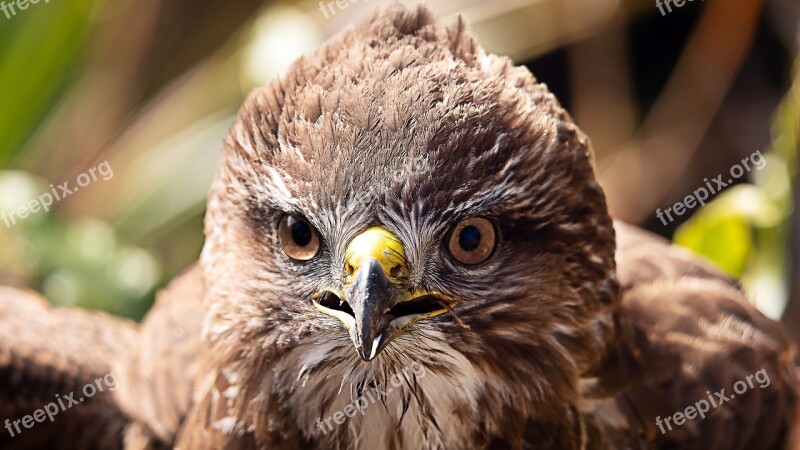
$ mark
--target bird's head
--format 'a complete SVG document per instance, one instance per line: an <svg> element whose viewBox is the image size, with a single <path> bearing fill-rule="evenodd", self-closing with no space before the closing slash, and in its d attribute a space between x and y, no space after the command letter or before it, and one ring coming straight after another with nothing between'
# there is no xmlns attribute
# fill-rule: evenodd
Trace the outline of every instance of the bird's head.
<svg viewBox="0 0 800 450"><path fill-rule="evenodd" d="M459 22L451 28L434 27L427 11L394 6L371 21L332 39L316 52L295 62L285 75L249 95L225 144L222 163L209 201L203 259L211 314L207 329L210 339L247 343L246 354L270 359L299 346L321 359L373 364L413 355L432 364L457 354L479 371L493 370L509 379L541 378L574 392L578 378L598 364L613 333L617 286L614 273L614 234L603 193L592 172L590 144L542 83L507 59L485 53Z"/></svg>

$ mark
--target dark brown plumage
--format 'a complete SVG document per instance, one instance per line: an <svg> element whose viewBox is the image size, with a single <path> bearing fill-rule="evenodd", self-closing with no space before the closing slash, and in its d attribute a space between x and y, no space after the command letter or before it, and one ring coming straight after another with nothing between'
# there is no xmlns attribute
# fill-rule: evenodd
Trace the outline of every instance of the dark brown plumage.
<svg viewBox="0 0 800 450"><path fill-rule="evenodd" d="M0 422L0 426L9 428L0 428L0 449L52 448L91 449L109 449L122 448L120 437L129 423L129 419L120 409L110 389L100 392L77 405L71 405L64 397L73 392L72 400L79 402L84 386L113 372L111 361L134 345L136 332L132 324L103 314L71 310L56 310L48 306L45 301L33 294L0 287ZM30 428L11 423L51 403L57 405L59 411L53 422L47 420ZM60 407L57 396L62 398Z"/></svg>
<svg viewBox="0 0 800 450"><path fill-rule="evenodd" d="M758 313L734 284L704 262L625 224L613 224L591 166L589 142L545 87L525 69L481 50L460 20L451 28L435 27L427 10L394 5L363 25L339 35L247 99L225 145L224 157L209 199L202 261L165 290L126 351L117 350L114 365L120 383L107 414L124 413L126 428L118 434L126 448L241 449L498 449L689 449L784 448L795 410L793 350L778 326ZM703 420L693 420L662 434L655 423L763 369L771 381L719 406ZM392 391L342 424L328 427L324 420L378 389L388 391ZM0 340L0 354L18 354L41 338L47 326L33 320L31 337ZM15 300L0 317L0 332L24 300ZM34 383L48 371L36 363L25 383ZM98 369L96 355L88 354L76 366ZM0 359L0 370L19 371L19 361ZM111 319L85 319L99 327ZM71 383L82 383L78 374L67 374Z"/></svg>

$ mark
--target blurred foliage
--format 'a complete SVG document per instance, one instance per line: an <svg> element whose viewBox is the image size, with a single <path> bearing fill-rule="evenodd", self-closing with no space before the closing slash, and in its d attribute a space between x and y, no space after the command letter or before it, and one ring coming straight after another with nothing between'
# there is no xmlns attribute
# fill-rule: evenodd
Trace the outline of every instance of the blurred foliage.
<svg viewBox="0 0 800 450"><path fill-rule="evenodd" d="M766 153L767 162L762 169L752 171L754 184L743 184L732 187L723 192L679 228L674 237L675 242L709 258L731 275L742 281L746 289L754 295L760 309L773 318L778 318L788 299L789 255L788 243L790 239L791 215L793 206L792 186L796 179L797 156L800 139L800 59L795 66L794 83L776 112L773 128L773 141L770 148Z"/></svg>
<svg viewBox="0 0 800 450"><path fill-rule="evenodd" d="M10 227L0 221L0 240L3 244L0 254L0 267L16 279L35 286L53 302L65 306L79 305L83 307L105 310L118 315L135 318L141 317L147 310L160 273L159 264L150 253L138 247L122 243L108 223L93 219L67 220L51 212L41 211L24 219L13 218L17 222ZM47 183L24 172L0 171L0 211L10 211L49 191ZM10 216L3 219L11 222Z"/></svg>
<svg viewBox="0 0 800 450"><path fill-rule="evenodd" d="M102 221L87 219L70 220L51 211L37 213L8 227L0 221L0 266L6 277L0 281L16 284L27 284L40 290L53 302L63 305L76 305L107 310L112 313L129 317L141 317L150 305L147 297L151 295L158 280L159 266L151 254L140 248L119 242L113 229ZM23 144L43 122L48 114L63 97L82 69L93 16L102 5L103 1L76 0L68 2L39 3L17 13L12 19L0 18L0 118L0 168L25 148ZM12 211L51 189L48 182L26 172L0 171L0 211Z"/></svg>
<svg viewBox="0 0 800 450"><path fill-rule="evenodd" d="M68 2L57 2L36 4L23 11L19 11L10 20L0 15L0 102L4 107L0 108L0 166L23 148L22 144L39 125L52 105L57 101L80 66L77 62L81 55L90 26L92 14L103 2L96 0L72 0Z"/></svg>
<svg viewBox="0 0 800 450"><path fill-rule="evenodd" d="M6 227L0 218L0 284L27 286L43 293L53 304L97 309L139 320L151 306L156 291L197 258L203 243L202 222L206 194L215 171L222 141L246 92L276 75L302 52L315 48L322 39L306 16L290 6L277 5L241 24L241 11L232 13L225 25L233 30L228 42L201 41L193 51L204 50L195 66L150 97L129 106L143 112L122 111L123 128L114 132L97 128L114 122L103 116L120 109L108 102L130 101L131 97L119 90L140 91L141 77L133 60L107 71L103 61L146 53L150 36L136 36L155 30L176 41L170 29L155 28L147 10L155 11L153 17L182 18L179 10L159 10L157 1L143 5L127 0L112 5L99 1L82 0L68 3L40 3L8 20L0 15L0 37L6 45L0 46L0 213L13 211L67 180L73 185L76 176L106 158L116 170L113 180L97 183L55 204L50 212L41 211ZM78 123L87 132L112 138L98 148L77 146L82 142L93 146L98 139L74 134ZM87 85L110 95L106 98L81 95ZM131 23L131 36L114 34L117 23ZM144 50L137 50L131 42L143 42ZM74 120L75 110L87 117ZM136 19L125 19L126 14L136 14ZM294 45L285 45L289 36Z"/></svg>

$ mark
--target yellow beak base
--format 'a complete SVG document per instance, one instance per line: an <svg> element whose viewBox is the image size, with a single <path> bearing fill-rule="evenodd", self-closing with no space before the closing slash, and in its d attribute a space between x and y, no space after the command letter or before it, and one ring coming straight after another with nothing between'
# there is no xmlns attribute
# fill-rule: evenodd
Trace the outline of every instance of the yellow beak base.
<svg viewBox="0 0 800 450"><path fill-rule="evenodd" d="M365 263L372 259L377 261L390 281L397 284L400 279L408 275L406 257L402 243L394 234L382 227L371 227L364 231L353 239L348 246L345 253L345 266L347 273L346 285L352 283L354 276Z"/></svg>

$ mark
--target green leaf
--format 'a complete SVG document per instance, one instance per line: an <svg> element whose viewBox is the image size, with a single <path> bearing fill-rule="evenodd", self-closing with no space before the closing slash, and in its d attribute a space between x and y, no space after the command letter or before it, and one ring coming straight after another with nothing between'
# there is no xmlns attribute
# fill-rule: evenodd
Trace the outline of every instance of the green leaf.
<svg viewBox="0 0 800 450"><path fill-rule="evenodd" d="M90 24L90 20L96 1L92 0L49 1L41 0L35 4L30 3L25 10L17 10L15 15L8 17L0 11L0 168L14 155L20 151L25 141L37 127L64 90L76 68L76 63Z"/></svg>

